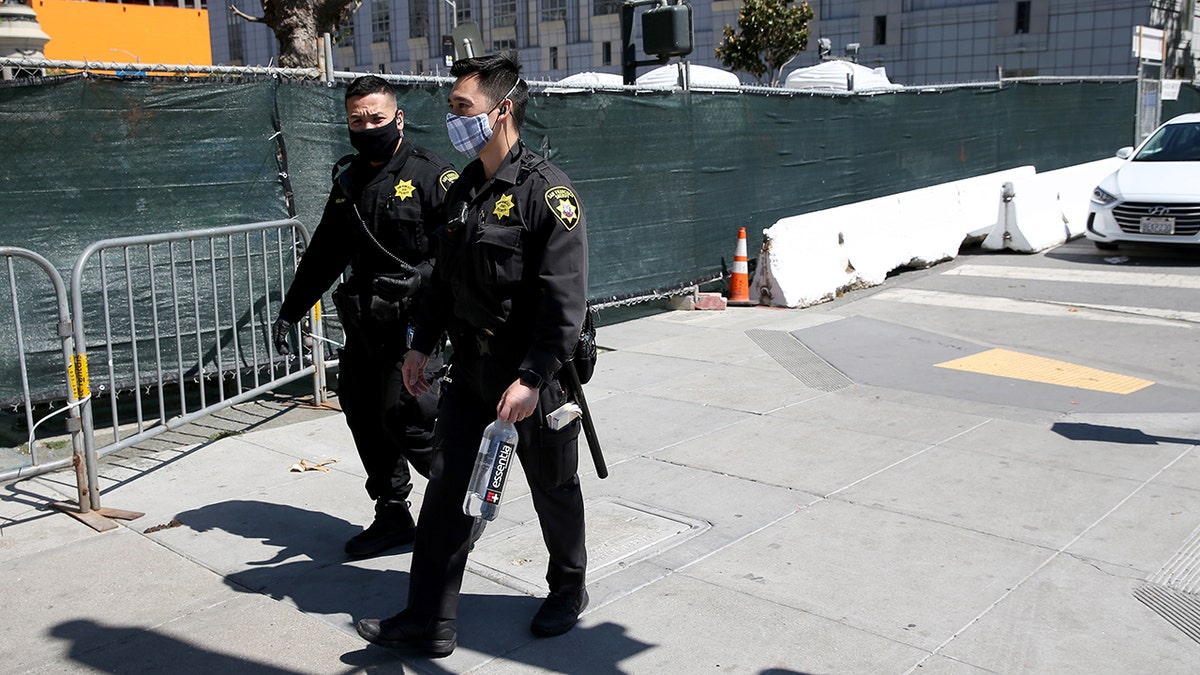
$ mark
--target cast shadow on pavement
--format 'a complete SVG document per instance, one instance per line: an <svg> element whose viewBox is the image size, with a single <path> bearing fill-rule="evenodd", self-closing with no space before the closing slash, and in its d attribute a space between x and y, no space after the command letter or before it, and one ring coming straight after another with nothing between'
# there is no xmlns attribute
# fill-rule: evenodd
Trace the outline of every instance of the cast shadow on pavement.
<svg viewBox="0 0 1200 675"><path fill-rule="evenodd" d="M353 634L353 622L366 617L388 617L400 610L407 595L409 557L405 548L360 564L346 557L342 548L346 539L360 531L361 527L334 516L289 505L250 500L231 500L179 513L174 520L197 533L220 531L248 540L258 540L265 556L242 562L241 569L225 574L225 583L237 591L259 593L281 601L289 601L303 612L325 616L329 623L340 624L339 615L349 615L351 624L344 629ZM544 642L550 649L535 648L543 641L529 634L528 622L540 605L542 599L520 594L463 594L459 626L459 648L545 668L567 667L561 672L620 673L617 663L652 646L626 636L624 627L613 623L577 627L565 636ZM415 664L420 672L447 673L436 661L404 655L363 643L363 650L342 654L342 661L352 667ZM521 648L534 643L532 650Z"/></svg>
<svg viewBox="0 0 1200 675"><path fill-rule="evenodd" d="M245 551L238 570L224 573L225 584L236 590L263 594L277 600L289 600L303 612L324 615L348 614L360 617L359 611L382 611L375 607L362 607L364 600L374 600L369 604L381 606L390 599L389 609L407 586L408 559L397 557L386 564L387 570L353 565L342 549L346 540L361 531L361 526L329 514L288 505L254 500L229 500L178 513L174 520L197 533L224 532L258 544L238 546L237 551ZM202 551L192 555L202 560L206 554Z"/></svg>
<svg viewBox="0 0 1200 675"><path fill-rule="evenodd" d="M1081 247L1060 247L1046 252L1045 256L1050 259L1059 260L1082 265L1089 265L1113 269L1124 267L1135 267L1140 264L1152 264L1157 267L1195 268L1200 258L1200 251L1189 245L1144 243L1140 242L1122 242L1117 250L1100 250L1086 244Z"/></svg>
<svg viewBox="0 0 1200 675"><path fill-rule="evenodd" d="M51 635L71 643L67 654L73 661L97 672L132 673L170 672L176 675L218 673L253 673L265 675L299 675L300 672L282 668L248 658L208 650L175 638L139 627L106 625L85 619L78 619L60 623L51 630Z"/></svg>
<svg viewBox="0 0 1200 675"><path fill-rule="evenodd" d="M252 673L264 675L300 675L307 671L291 670L253 659L205 649L181 640L138 627L105 625L84 618L60 623L50 631L53 636L70 642L67 654L73 661L94 671L118 674L140 672L168 672L178 675L221 673ZM617 666L622 660L652 646L626 637L624 628L611 622L574 630L570 653L556 653L522 660L527 665L582 675L616 675L626 673ZM346 672L379 671L406 672L405 663L410 664L413 671L437 674L456 672L441 667L436 661L410 658L376 647L369 646L360 651L347 653L340 658L347 666ZM761 671L760 675L808 675L791 669L771 668Z"/></svg>
<svg viewBox="0 0 1200 675"><path fill-rule="evenodd" d="M458 650L445 661L410 655L368 644L361 650L344 654L341 659L346 665L358 668L378 667L383 669L406 666L413 671L430 675L451 675L459 671L443 665L459 656L461 650L468 649L498 659L497 663L519 663L544 672L571 673L577 675L624 675L630 671L620 665L623 661L655 646L626 636L626 628L616 623L606 622L590 626L578 626L565 635L547 639L535 638L527 633L527 620L498 628L508 634L523 633L524 637L515 637L506 642L506 647L495 649L496 639L488 640L485 627L477 627L465 634L460 629ZM468 614L485 617L492 609L521 599L503 596L464 596L461 620ZM512 608L498 609L502 616L512 616ZM497 670L504 673L507 669L501 665Z"/></svg>
<svg viewBox="0 0 1200 675"><path fill-rule="evenodd" d="M1155 445L1161 443L1177 443L1190 445L1200 443L1200 439L1149 435L1138 429L1100 425L1085 423L1074 423L1060 422L1052 425L1052 431L1070 440L1083 441L1095 441L1117 443L1132 445Z"/></svg>

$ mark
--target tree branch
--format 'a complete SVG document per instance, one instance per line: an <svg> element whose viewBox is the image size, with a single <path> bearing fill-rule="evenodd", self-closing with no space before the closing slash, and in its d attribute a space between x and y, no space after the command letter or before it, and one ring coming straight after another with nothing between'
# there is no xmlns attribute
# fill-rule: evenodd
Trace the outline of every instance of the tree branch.
<svg viewBox="0 0 1200 675"><path fill-rule="evenodd" d="M234 5L229 5L229 9L232 13L248 22L265 23L264 18L260 17L254 17L247 14L242 11Z"/></svg>
<svg viewBox="0 0 1200 675"><path fill-rule="evenodd" d="M771 86L780 86L783 79L783 71L791 62L795 60L796 56L793 56L786 61L777 68L771 84Z"/></svg>

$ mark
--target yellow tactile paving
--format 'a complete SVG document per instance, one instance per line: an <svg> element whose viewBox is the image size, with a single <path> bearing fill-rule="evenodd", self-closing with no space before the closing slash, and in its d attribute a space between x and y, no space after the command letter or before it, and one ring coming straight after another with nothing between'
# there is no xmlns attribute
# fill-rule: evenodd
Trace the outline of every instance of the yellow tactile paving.
<svg viewBox="0 0 1200 675"><path fill-rule="evenodd" d="M1047 358L1000 349L992 349L974 355L934 365L939 367L1010 378L1118 394L1130 394L1154 384L1150 381Z"/></svg>

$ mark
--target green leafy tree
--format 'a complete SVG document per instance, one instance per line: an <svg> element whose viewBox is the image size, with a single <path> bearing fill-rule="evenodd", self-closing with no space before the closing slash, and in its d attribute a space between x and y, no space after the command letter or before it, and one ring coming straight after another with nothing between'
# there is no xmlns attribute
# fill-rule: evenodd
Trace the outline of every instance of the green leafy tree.
<svg viewBox="0 0 1200 675"><path fill-rule="evenodd" d="M806 49L808 41L808 23L815 16L808 3L791 4L790 0L745 0L738 18L738 32L728 25L724 27L722 42L715 48L716 56L725 67L750 73L761 83L765 75L770 75L768 82L770 86L778 86L782 77L782 71L801 52Z"/></svg>

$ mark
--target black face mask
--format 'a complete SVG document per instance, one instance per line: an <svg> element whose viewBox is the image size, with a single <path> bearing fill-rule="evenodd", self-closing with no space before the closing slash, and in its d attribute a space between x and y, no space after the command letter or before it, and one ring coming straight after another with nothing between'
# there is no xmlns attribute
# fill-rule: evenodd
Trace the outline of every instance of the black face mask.
<svg viewBox="0 0 1200 675"><path fill-rule="evenodd" d="M351 144L359 154L369 161L374 162L384 162L391 158L401 137L401 133L396 124L398 114L388 123L376 128L361 130L349 130L349 136Z"/></svg>

